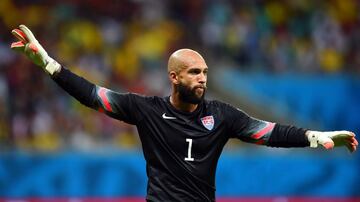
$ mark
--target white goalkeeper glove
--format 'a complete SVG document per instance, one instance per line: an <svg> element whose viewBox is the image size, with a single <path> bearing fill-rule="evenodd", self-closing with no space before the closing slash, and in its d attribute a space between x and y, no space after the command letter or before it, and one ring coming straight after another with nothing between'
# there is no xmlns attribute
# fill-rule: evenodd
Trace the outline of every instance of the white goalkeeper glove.
<svg viewBox="0 0 360 202"><path fill-rule="evenodd" d="M53 75L54 75L55 72L59 72L61 68L61 65L49 56L45 50L36 39L30 30L24 25L20 25L18 30L16 29L12 30L12 34L20 41L14 42L11 45L11 49L20 52L24 54L35 64L43 68L48 74Z"/></svg>
<svg viewBox="0 0 360 202"><path fill-rule="evenodd" d="M332 149L333 147L342 146L346 146L350 152L352 152L356 151L358 144L357 140L355 138L355 134L349 131L332 131L328 132L310 131L310 130L306 132L307 137L310 143L310 147L315 148L320 144L327 149Z"/></svg>

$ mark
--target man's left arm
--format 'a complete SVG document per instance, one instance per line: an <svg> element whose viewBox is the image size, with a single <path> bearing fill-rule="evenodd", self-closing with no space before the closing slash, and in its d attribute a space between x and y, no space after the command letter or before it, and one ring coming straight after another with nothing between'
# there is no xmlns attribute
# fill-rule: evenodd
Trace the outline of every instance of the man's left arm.
<svg viewBox="0 0 360 202"><path fill-rule="evenodd" d="M332 131L324 132L309 130L303 128L264 121L249 116L241 110L229 106L227 109L231 117L231 123L230 127L232 136L240 139L246 142L273 147L305 147L309 146L315 149L319 144L328 150L338 146L346 146L351 153L357 150L358 143L353 132L347 131Z"/></svg>
<svg viewBox="0 0 360 202"><path fill-rule="evenodd" d="M273 124L272 130L262 136L263 135L258 135L250 134L250 137L254 139L258 142L263 139L263 144L272 147L304 147L309 146L315 149L319 144L327 149L331 149L338 146L346 146L351 153L357 150L358 143L353 132L347 131L327 131L325 132L308 130L300 128L293 126L265 122L268 126ZM257 120L257 119L250 118L249 123L251 125L263 125L260 123L265 121ZM260 132L265 129L259 128ZM260 133L254 130L255 134ZM265 136L268 135L268 137Z"/></svg>

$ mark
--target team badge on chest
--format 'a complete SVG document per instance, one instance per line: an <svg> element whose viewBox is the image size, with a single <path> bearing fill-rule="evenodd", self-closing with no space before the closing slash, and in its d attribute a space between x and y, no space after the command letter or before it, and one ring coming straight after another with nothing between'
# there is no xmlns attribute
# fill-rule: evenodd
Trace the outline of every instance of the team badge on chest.
<svg viewBox="0 0 360 202"><path fill-rule="evenodd" d="M214 119L212 115L210 116L206 116L202 118L201 117L201 121L204 127L209 130L212 130L214 126Z"/></svg>

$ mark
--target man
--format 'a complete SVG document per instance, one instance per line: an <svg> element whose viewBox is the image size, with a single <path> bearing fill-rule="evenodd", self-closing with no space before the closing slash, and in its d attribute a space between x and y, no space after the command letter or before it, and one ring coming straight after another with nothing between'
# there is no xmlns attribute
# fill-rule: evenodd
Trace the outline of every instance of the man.
<svg viewBox="0 0 360 202"><path fill-rule="evenodd" d="M168 63L168 73L172 88L171 96L165 97L148 97L130 93L118 93L93 84L73 73L48 56L46 52L26 26L20 24L20 29L15 29L11 32L20 40L11 44L11 48L25 54L37 65L43 68L52 78L55 82L84 105L103 112L112 117L130 124L136 125L141 141L147 165L146 169L148 178L147 201L215 201L215 174L217 162L224 146L229 138L237 138L247 142L274 147L316 147L319 143L329 150L335 146L345 146L352 152L356 150L358 144L353 133L348 131L319 132L255 119L233 106L215 100L211 101L204 99L206 88L208 68L202 56L195 51L188 49L182 49L175 52L170 56Z"/></svg>

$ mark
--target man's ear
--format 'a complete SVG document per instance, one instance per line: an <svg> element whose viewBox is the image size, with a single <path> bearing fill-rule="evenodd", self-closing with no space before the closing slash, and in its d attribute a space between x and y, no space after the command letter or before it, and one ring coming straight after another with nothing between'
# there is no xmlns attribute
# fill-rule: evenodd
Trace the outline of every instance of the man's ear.
<svg viewBox="0 0 360 202"><path fill-rule="evenodd" d="M169 78L171 82L171 83L175 84L179 84L179 78L176 72L174 71L170 71L169 74Z"/></svg>

